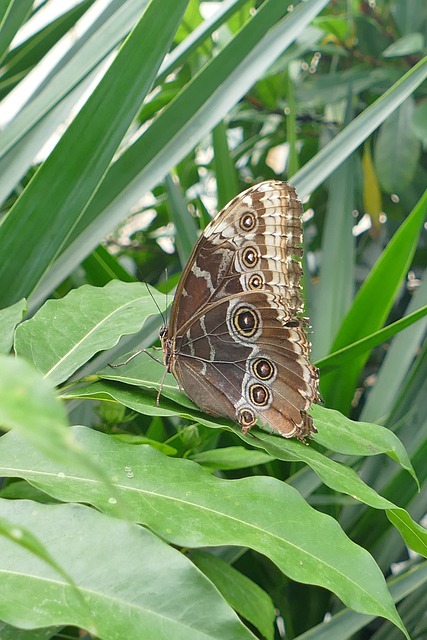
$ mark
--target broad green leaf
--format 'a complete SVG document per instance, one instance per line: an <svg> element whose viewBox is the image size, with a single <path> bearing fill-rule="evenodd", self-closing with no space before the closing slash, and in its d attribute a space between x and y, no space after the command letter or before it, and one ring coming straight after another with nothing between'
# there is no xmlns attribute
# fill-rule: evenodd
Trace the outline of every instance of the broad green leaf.
<svg viewBox="0 0 427 640"><path fill-rule="evenodd" d="M26 550L47 564L77 592L75 596L79 597L77 588L73 581L51 555L47 549L28 528L18 525L12 520L7 519L0 515L0 535L6 538L17 545Z"/></svg>
<svg viewBox="0 0 427 640"><path fill-rule="evenodd" d="M241 469L249 467L256 466L270 462L274 459L269 455L257 450L249 450L243 447L237 446L225 447L198 452L190 456L190 459L202 465L212 469L227 470Z"/></svg>
<svg viewBox="0 0 427 640"><path fill-rule="evenodd" d="M312 0L302 3L283 20L279 20L289 9L281 0L270 0L261 6L251 19L236 35L194 78L129 148L118 159L110 168L75 230L69 245L46 276L34 298L33 304L54 289L70 272L122 219L139 199L141 194L154 187L194 146L205 135L212 129L245 94L254 83L304 30L310 22L327 4L327 0Z"/></svg>
<svg viewBox="0 0 427 640"><path fill-rule="evenodd" d="M168 444L154 440L145 436L125 433L116 433L111 436L119 441L124 442L128 444L135 445L147 444L157 449L166 455L171 456L175 456L177 453L177 449L173 447Z"/></svg>
<svg viewBox="0 0 427 640"><path fill-rule="evenodd" d="M224 428L231 430L248 444L265 450L267 454L278 459L294 462L302 461L309 465L326 485L376 509L396 512L400 515L392 519L393 524L398 527L400 533L408 545L417 544L417 550L423 555L427 554L427 532L411 519L409 515L390 501L382 497L362 481L352 469L331 460L314 449L293 440L286 440L254 429L247 435L243 435L240 429L229 420L203 416L186 397L179 393L171 380L166 383L163 381L162 394L184 404L185 408L180 408L174 403L163 398L160 405L155 394L148 394L134 390L128 386L119 384L95 383L72 392L68 391L62 396L66 398L89 398L120 402L135 411L148 415L167 416L178 415L212 428ZM385 453L395 460L417 480L410 461L403 447L394 434L376 425L361 424L359 434L358 425L337 413L314 406L312 412L320 427L329 426L329 415L331 413L332 429L325 428L316 438L339 451L350 454L367 455ZM150 382L148 374L140 384L159 389L162 383L159 375L159 382ZM156 374L151 370L151 376L156 378ZM137 384L135 379L131 384Z"/></svg>
<svg viewBox="0 0 427 640"><path fill-rule="evenodd" d="M152 0L147 9L95 90L62 137L58 144L17 201L0 227L0 245L2 253L10 257L0 263L1 303L6 306L34 289L43 275L60 252L82 215L83 210L102 179L111 160L140 106L170 45L173 36L188 0ZM27 269L29 260L33 268Z"/></svg>
<svg viewBox="0 0 427 640"><path fill-rule="evenodd" d="M384 191L390 193L401 194L415 178L421 150L421 146L411 127L411 123L414 111L414 98L408 98L387 120L380 128L376 141L374 152L374 161L378 179Z"/></svg>
<svg viewBox="0 0 427 640"><path fill-rule="evenodd" d="M385 57L394 57L410 55L416 53L422 52L425 46L423 34L418 32L407 34L395 41L383 51L382 55Z"/></svg>
<svg viewBox="0 0 427 640"><path fill-rule="evenodd" d="M0 604L0 617L8 623L28 628L69 624L86 629L102 640L141 640L141 628L147 640L173 637L182 640L233 639L249 640L255 636L244 626L208 580L178 551L168 546L152 533L140 527L108 516L81 505L42 505L28 501L13 502L0 499L0 518L12 518L19 526L29 528L78 586L84 601L76 597L75 590L50 567L25 551L17 549L15 544L3 541L0 562L0 570L2 574L2 598Z"/></svg>
<svg viewBox="0 0 427 640"><path fill-rule="evenodd" d="M51 640L55 637L56 633L60 631L60 627L54 627L38 629L33 629L29 630L25 629L21 629L0 621L0 637L4 640Z"/></svg>
<svg viewBox="0 0 427 640"><path fill-rule="evenodd" d="M90 384L79 386L75 390L65 389L61 394L61 398L65 400L86 399L96 399L108 402L120 403L136 412L150 416L170 416L183 415L184 410L189 418L193 419L192 415L173 402L163 397L160 406L157 402L157 393L142 393L129 387L119 384L100 382L91 382ZM160 379L157 386L161 385ZM191 401L187 400L190 406Z"/></svg>
<svg viewBox="0 0 427 640"><path fill-rule="evenodd" d="M64 398L102 396L114 399L137 411L151 415L167 415L161 411L173 411L173 405L166 403L165 398L171 399L175 403L175 411L189 415L193 419L205 418L205 423L219 427L224 425L233 426L235 433L240 433L240 428L229 420L204 416L196 406L180 391L174 378L170 375L164 376L164 364L154 362L146 352L140 355L125 366L100 372L99 376L106 380L119 381L125 384L115 385L107 385L103 383L96 383L73 391L68 389L63 394ZM329 410L316 405L310 410L319 431L313 438L321 444L337 452L349 455L362 455L367 456L385 453L415 477L413 469L404 447L395 434L381 426L352 421L336 411ZM273 442L283 445L285 450L290 447L292 451L302 453L306 462L310 452L317 453L312 448L304 446L292 439L288 440L275 436L270 436ZM147 394L131 387L141 387L161 391L160 402L157 407L155 394ZM246 441L250 443L255 431L252 429ZM257 437L267 435L257 429Z"/></svg>
<svg viewBox="0 0 427 640"><path fill-rule="evenodd" d="M16 327L22 320L27 309L27 305L24 298L13 305L4 309L0 310L0 353L7 354L9 353L13 345L14 335Z"/></svg>
<svg viewBox="0 0 427 640"><path fill-rule="evenodd" d="M408 512L403 509L392 509L387 511L387 516L394 526L400 531L405 542L412 550L426 558L427 558L427 532L425 528L413 521Z"/></svg>
<svg viewBox="0 0 427 640"><path fill-rule="evenodd" d="M255 583L242 574L220 558L212 554L201 551L193 550L190 556L191 560L215 585L226 600L240 616L247 620L268 640L274 640L275 607L269 595Z"/></svg>
<svg viewBox="0 0 427 640"><path fill-rule="evenodd" d="M252 429L249 435L243 435L240 429L229 420L204 416L199 411L191 409L192 404L188 399L184 403L189 408L181 409L172 402L164 399L158 404L156 394L148 395L119 384L94 383L86 387L64 394L63 398L88 398L120 402L135 411L154 416L168 416L177 415L195 421L210 428L225 428L232 431L249 445L264 449L271 457L292 462L304 462L311 467L322 481L333 490L349 495L363 503L377 509L395 512L400 515L392 520L407 544L416 543L418 552L427 555L427 531L414 522L405 511L381 496L361 480L354 470L328 458L311 447L307 447L294 440L288 440ZM335 443L338 450L360 453L364 451L366 455L383 452L396 460L415 477L411 464L404 449L393 435L375 425L362 425L362 435L358 438L357 429L352 428L353 423L337 413L333 412L339 418L335 420L333 431L323 436L328 444ZM171 383L163 387L163 395L179 398ZM318 416L327 415L330 411L316 407L312 412ZM151 383L144 380L144 385L159 387L160 383Z"/></svg>
<svg viewBox="0 0 427 640"><path fill-rule="evenodd" d="M0 490L0 497L9 499L10 500L18 500L27 499L42 503L55 503L56 501L45 493L39 490L25 481L26 480L19 480L15 479L12 481L8 482L8 484Z"/></svg>
<svg viewBox="0 0 427 640"><path fill-rule="evenodd" d="M385 427L364 422L350 420L338 412L331 410L327 411L317 406L313 406L311 413L319 432L314 436L315 440L324 446L336 452L348 455L370 456L384 453L400 464L402 468L408 471L416 482L416 476L408 455L402 443L394 433Z"/></svg>
<svg viewBox="0 0 427 640"><path fill-rule="evenodd" d="M101 379L120 382L127 385L152 389L160 393L161 398L167 398L185 407L197 410L197 408L191 400L179 390L177 383L174 377L170 374L165 375L165 367L160 358L162 353L158 350L153 348L148 352L139 354L136 358L134 358L127 364L114 369L110 367L99 372L98 375ZM126 390L125 386L119 385L122 390ZM140 400L143 404L145 400L141 396Z"/></svg>
<svg viewBox="0 0 427 640"><path fill-rule="evenodd" d="M231 481L219 479L207 473L191 460L172 459L147 446L136 447L117 442L110 437L86 428L73 428L73 434L88 453L95 453L101 460L108 460L108 469L117 492L125 498L135 521L145 525L171 543L189 547L228 545L248 546L267 556L290 578L305 583L316 584L332 590L346 604L359 612L370 613L387 618L403 630L401 622L393 606L381 572L368 552L350 541L335 520L309 506L295 489L274 478L256 476ZM5 476L13 475L23 478L62 501L86 502L107 513L115 513L116 507L108 489L87 474L72 472L43 458L15 433L4 435L0 442L0 473ZM134 471L132 478L125 470L130 468ZM58 479L58 470L65 474Z"/></svg>
<svg viewBox="0 0 427 640"><path fill-rule="evenodd" d="M352 468L343 465L332 460L312 449L309 453L305 453L302 449L298 450L298 446L306 448L300 443L291 441L284 446L277 437L257 433L250 437L241 435L242 439L254 446L260 446L272 456L286 461L299 460L306 462L315 472L324 483L332 489L348 495L376 509L384 510L392 523L399 531L403 539L408 546L415 545L414 550L427 558L427 530L414 521L407 512L381 496L373 489L364 483Z"/></svg>
<svg viewBox="0 0 427 640"><path fill-rule="evenodd" d="M136 333L143 325L148 316L158 313L158 308L163 308L164 297L149 291L147 286L140 283L125 283L114 280L104 287L98 288L87 285L71 291L68 295L61 299L47 301L34 317L20 325L16 333L15 348L17 354L29 360L55 385L64 381L95 354L116 344L122 335Z"/></svg>
<svg viewBox="0 0 427 640"><path fill-rule="evenodd" d="M343 323L332 347L334 352L367 336L381 328L386 320L402 282L411 264L427 212L427 190L390 241L360 289ZM346 365L346 373L344 377L340 369L323 376L321 383L322 393L329 406L348 412L360 372L369 354L365 354L354 359L352 363Z"/></svg>

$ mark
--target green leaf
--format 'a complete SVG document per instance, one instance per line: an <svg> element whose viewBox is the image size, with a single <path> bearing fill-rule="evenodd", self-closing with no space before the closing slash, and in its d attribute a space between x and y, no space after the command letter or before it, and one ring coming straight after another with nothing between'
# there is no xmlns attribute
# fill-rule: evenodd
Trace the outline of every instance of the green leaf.
<svg viewBox="0 0 427 640"><path fill-rule="evenodd" d="M427 77L427 55L403 76L379 98L356 118L293 176L292 182L301 198L311 194L333 171L377 129L379 125L387 119L414 91Z"/></svg>
<svg viewBox="0 0 427 640"><path fill-rule="evenodd" d="M362 615L350 610L345 609L329 617L324 621L301 635L296 636L294 640L348 640L356 636L357 632L364 628L370 622L374 620L373 616ZM403 574L388 581L388 585L395 604L409 595L424 587L427 581L427 561L411 568Z"/></svg>
<svg viewBox="0 0 427 640"><path fill-rule="evenodd" d="M68 462L79 454L79 447L67 428L67 420L63 404L57 399L51 386L30 364L19 358L8 357L0 355L0 423L3 429L17 429L37 448L45 454L58 461Z"/></svg>
<svg viewBox="0 0 427 640"><path fill-rule="evenodd" d="M168 398L182 406L198 411L196 405L183 393L179 389L176 381L172 374L165 375L165 366L159 359L159 351L155 348L140 354L125 365L113 369L110 367L99 372L98 376L104 380L116 381L123 383L114 387L121 392L129 392L129 400L143 403L147 402L147 409L156 398L154 395L143 398L141 394L135 393L131 396L133 390L127 387L126 385L151 389L161 393L161 398ZM80 390L72 392L67 390L63 398L78 397ZM110 387L101 384L96 387L107 392ZM90 394L90 386L87 390Z"/></svg>
<svg viewBox="0 0 427 640"><path fill-rule="evenodd" d="M98 242L118 224L144 192L152 188L194 147L195 143L210 131L242 97L254 83L298 36L327 3L327 0L311 0L301 4L284 19L279 20L288 10L281 0L270 0L261 6L251 19L209 63L194 78L142 134L118 159L110 168L75 230L68 247L57 261L54 269L47 274L34 301L44 296L63 280L82 258L90 252Z"/></svg>
<svg viewBox="0 0 427 640"><path fill-rule="evenodd" d="M198 238L198 229L195 220L189 211L182 193L179 187L170 176L166 176L165 182L171 221L174 223L176 230L176 245L182 268L184 268L193 250Z"/></svg>
<svg viewBox="0 0 427 640"><path fill-rule="evenodd" d="M361 419L369 421L378 421L389 413L400 395L400 391L407 381L410 370L414 365L419 356L422 361L422 346L427 326L427 319L424 315L424 319L406 331L396 336L387 352L378 375L375 385L369 394L367 401L362 410ZM409 304L405 314L400 323L415 317L419 312L423 314L427 306L427 270L423 278L421 285L413 296ZM388 330L387 326L384 331Z"/></svg>
<svg viewBox="0 0 427 640"><path fill-rule="evenodd" d="M241 435L242 439L254 446L260 446L273 457L288 461L303 461L310 466L324 483L333 490L346 494L376 509L385 510L390 520L396 527L407 545L415 544L418 552L427 558L427 531L411 518L407 512L381 496L373 489L364 483L352 468L340 464L326 457L313 449L306 453L301 447L308 449L300 443L291 441L284 445L277 437L265 434L254 433L251 437Z"/></svg>
<svg viewBox="0 0 427 640"><path fill-rule="evenodd" d="M408 513L403 509L392 509L387 511L387 517L401 533L407 545L414 551L427 558L427 533L425 528L414 522Z"/></svg>
<svg viewBox="0 0 427 640"><path fill-rule="evenodd" d="M334 342L332 350L336 351L373 333L383 326L404 278L411 264L427 212L427 190L390 241L360 289L346 317ZM329 405L346 413L349 409L359 374L369 354L365 353L346 365L346 376L342 375L341 368L323 376L321 383L322 394Z"/></svg>
<svg viewBox="0 0 427 640"><path fill-rule="evenodd" d="M61 58L51 71L47 79L37 93L5 128L0 139L0 201L4 200L30 168L35 156L64 121L95 79L99 66L114 49L120 44L140 15L148 0L117 0L105 9L84 36L77 39L65 59ZM44 54L47 47L43 33L35 33L35 42L29 44L29 66L34 65L34 55L37 62ZM70 10L73 24L81 12L94 0L89 0ZM38 53L37 46L42 46L42 51ZM56 34L53 44L58 40Z"/></svg>
<svg viewBox="0 0 427 640"><path fill-rule="evenodd" d="M418 32L413 33L409 33L394 42L385 49L382 54L385 57L396 57L410 55L416 53L422 52L425 46L423 34Z"/></svg>
<svg viewBox="0 0 427 640"><path fill-rule="evenodd" d="M7 2L3 1L3 5L0 10L0 61L1 61L14 37L21 26L31 12L33 0L10 0Z"/></svg>
<svg viewBox="0 0 427 640"><path fill-rule="evenodd" d="M397 194L402 193L414 179L417 168L421 150L420 142L412 130L411 123L414 112L414 103L413 98L408 98L387 120L381 127L376 142L374 152L374 161L378 179L384 191Z"/></svg>
<svg viewBox="0 0 427 640"><path fill-rule="evenodd" d="M4 640L52 640L60 629L60 627L53 627L47 628L26 630L24 629L19 629L13 626L0 621L0 637Z"/></svg>
<svg viewBox="0 0 427 640"><path fill-rule="evenodd" d="M316 366L320 369L322 373L326 373L348 362L351 362L355 357L371 350L375 347L389 340L405 329L424 318L427 314L427 305L425 305L415 311L406 315L402 318L371 334L365 338L363 338L350 345L332 353L316 362ZM420 329L422 332L425 323L420 323Z"/></svg>
<svg viewBox="0 0 427 640"><path fill-rule="evenodd" d="M399 511L395 504L381 496L361 480L354 470L328 458L314 449L293 440L286 440L254 429L247 435L242 434L241 430L229 420L211 417L207 418L182 394L178 390L172 377L162 381L160 364L157 374L153 363L149 371L146 366L148 362L138 363L138 370L145 372L142 380L132 379L126 371L123 378L133 385L152 387L159 389L162 383L162 394L185 406L181 409L175 404L163 398L159 406L156 395L150 395L120 384L95 383L63 395L68 398L93 398L118 401L132 409L147 415L167 416L178 415L212 428L225 428L231 430L247 444L264 449L269 455L280 460L295 462L306 462L327 486L334 490L351 496L355 499L376 509L399 512L400 516L392 520L408 545L416 540L419 552L423 554L427 553L427 531L421 528L422 536L418 524L403 510ZM407 454L403 446L392 432L379 426L362 423L356 423L335 412L314 405L311 412L322 431L314 437L325 445L349 455L373 455L384 453L398 462L418 482ZM159 379L155 383L150 378Z"/></svg>
<svg viewBox="0 0 427 640"><path fill-rule="evenodd" d="M257 450L249 450L243 447L237 446L226 447L198 452L190 456L190 459L200 464L209 468L221 470L228 470L241 469L249 467L256 466L270 462L274 459L269 455Z"/></svg>
<svg viewBox="0 0 427 640"><path fill-rule="evenodd" d="M191 560L214 584L226 600L238 614L248 621L268 640L274 640L275 607L267 593L256 584L220 558L209 553L193 550L190 556Z"/></svg>
<svg viewBox="0 0 427 640"><path fill-rule="evenodd" d="M44 545L37 539L28 528L17 525L12 521L0 516L0 534L17 545L26 550L44 562L49 566L67 582L76 592L76 596L81 598L77 588L73 581L51 555Z"/></svg>
<svg viewBox="0 0 427 640"><path fill-rule="evenodd" d="M140 527L105 515L80 505L42 505L28 501L14 502L0 499L0 517L13 519L19 526L30 529L55 559L73 579L86 600L84 604L66 581L58 579L58 573L24 550L17 549L16 544L3 541L0 562L0 570L2 574L2 596L0 604L0 617L8 623L27 628L69 624L86 629L101 639L110 640L141 640L141 628L146 640L157 640L166 636L182 640L227 639L251 640L255 637L244 626L208 580L178 551L168 546L152 533Z"/></svg>
<svg viewBox="0 0 427 640"><path fill-rule="evenodd" d="M227 131L224 121L220 121L212 132L212 139L214 154L215 172L217 184L218 202L218 209L224 207L231 199L235 197L239 190L235 166L229 150L227 138Z"/></svg>
<svg viewBox="0 0 427 640"><path fill-rule="evenodd" d="M103 371L98 375L106 380L119 381L124 384L111 385L97 383L84 387L80 387L74 392L66 389L62 397L70 399L78 397L110 397L137 411L151 415L169 415L174 406L166 402L165 397L176 403L175 411L188 416L192 420L204 419L204 423L213 426L232 425L235 433L241 435L241 429L232 421L205 415L180 391L174 378L170 375L164 377L164 365L152 361L146 353L140 355L127 365L116 369ZM314 439L327 448L343 454L371 456L385 453L398 463L416 479L413 468L404 447L395 434L389 430L378 425L356 422L335 411L313 405L311 412L320 433L314 435ZM304 458L290 458L304 460L307 464L311 453L318 454L311 447L302 446L293 440L288 440L275 436L268 436L276 444L295 453L300 452ZM161 391L160 404L156 404L156 396L147 394L141 391L141 387ZM257 438L266 436L264 432L252 429L245 441L251 443L255 434ZM225 449L219 449L214 452L205 452L196 455L218 456L227 455L219 453ZM134 391L131 387L137 387Z"/></svg>
<svg viewBox="0 0 427 640"><path fill-rule="evenodd" d="M4 309L0 310L0 353L7 354L9 353L13 345L14 335L16 327L22 320L23 317L27 310L27 304L24 298L13 305Z"/></svg>
<svg viewBox="0 0 427 640"><path fill-rule="evenodd" d="M313 358L316 359L328 353L341 323L351 304L354 285L354 264L355 242L352 234L353 220L348 212L354 210L354 162L350 158L340 166L329 179L329 193L325 225L322 244L322 262L320 274L320 281L315 293L313 324L315 328L313 335ZM335 268L339 261L340 269Z"/></svg>
<svg viewBox="0 0 427 640"><path fill-rule="evenodd" d="M311 412L319 432L314 435L314 439L325 447L339 453L348 455L369 456L384 453L397 462L404 469L408 471L417 483L417 478L409 457L402 443L392 431L382 426L358 421L351 420L336 411L323 409L318 406L313 406Z"/></svg>
<svg viewBox="0 0 427 640"><path fill-rule="evenodd" d="M51 386L32 365L21 359L0 355L0 426L5 430L13 430L22 434L35 448L61 465L76 469L83 469L91 473L114 492L107 475L101 466L96 462L97 456L88 456L78 443L68 428L68 424L63 403L56 397ZM119 506L122 511L124 507L120 502Z"/></svg>
<svg viewBox="0 0 427 640"><path fill-rule="evenodd" d="M410 123L412 130L421 142L425 145L427 144L427 101L424 101L416 106Z"/></svg>
<svg viewBox="0 0 427 640"><path fill-rule="evenodd" d="M17 330L15 344L16 353L32 362L53 384L60 384L98 352L109 348L116 344L122 335L132 334L140 330L148 316L158 313L158 308L164 308L164 297L155 291L150 293L147 286L140 283L125 283L114 280L104 287L98 288L87 285L71 291L68 295L59 300L50 300L29 320L22 323Z"/></svg>
<svg viewBox="0 0 427 640"><path fill-rule="evenodd" d="M100 459L106 460L116 489L130 506L134 520L143 524L171 543L189 547L231 545L248 546L267 556L290 578L305 583L316 584L332 590L344 603L358 611L384 616L403 630L401 622L392 604L381 572L368 552L351 542L333 519L312 509L295 489L273 478L253 477L230 481L220 479L208 474L193 461L172 459L147 446L135 447L121 443L95 431L81 427L73 429L73 433L88 453L95 452ZM15 434L6 434L0 441L0 471L2 475L23 477L44 491L64 501L84 501L108 513L115 513L116 508L109 491L92 476L60 468L65 477L58 478L58 466L42 457ZM125 470L130 468L134 471L132 478Z"/></svg>
<svg viewBox="0 0 427 640"><path fill-rule="evenodd" d="M99 84L47 159L4 220L0 228L0 248L9 258L0 262L1 302L6 306L34 290L40 279L60 252L82 215L82 211L105 174L106 169L137 112L168 48L188 0L152 0L147 9ZM32 268L26 266L30 260Z"/></svg>

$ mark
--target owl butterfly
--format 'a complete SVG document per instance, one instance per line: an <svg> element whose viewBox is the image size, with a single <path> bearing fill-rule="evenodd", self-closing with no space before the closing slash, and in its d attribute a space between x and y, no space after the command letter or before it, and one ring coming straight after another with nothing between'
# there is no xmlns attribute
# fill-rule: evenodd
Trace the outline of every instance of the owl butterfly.
<svg viewBox="0 0 427 640"><path fill-rule="evenodd" d="M232 419L239 423L245 434L258 420L273 432L287 438L294 436L303 441L316 429L308 412L312 402L318 401L318 371L309 361L310 344L306 332L309 320L302 316L303 304L301 296L302 208L293 187L285 182L270 180L253 186L236 197L222 209L206 228L198 241L184 270L173 301L169 323L161 332L165 365L192 401L207 413Z"/></svg>

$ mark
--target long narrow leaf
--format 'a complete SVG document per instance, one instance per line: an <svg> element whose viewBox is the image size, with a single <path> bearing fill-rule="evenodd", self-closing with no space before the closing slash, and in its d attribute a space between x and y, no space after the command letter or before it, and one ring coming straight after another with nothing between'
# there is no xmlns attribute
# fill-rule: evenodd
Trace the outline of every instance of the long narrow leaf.
<svg viewBox="0 0 427 640"><path fill-rule="evenodd" d="M427 212L427 190L411 213L390 241L358 293L349 312L344 320L332 347L334 351L342 348L373 333L382 327L389 313L396 295L409 268L414 254ZM324 376L322 383L322 392L329 405L339 409L344 412L348 411L359 375L369 354L365 354L353 360L351 366L347 365L345 378L339 370Z"/></svg>
<svg viewBox="0 0 427 640"><path fill-rule="evenodd" d="M33 0L9 0L8 3L3 2L3 7L1 8L0 23L0 63L9 46L18 30L29 14L33 4Z"/></svg>
<svg viewBox="0 0 427 640"><path fill-rule="evenodd" d="M365 338L363 338L350 345L330 354L330 355L317 361L316 365L323 373L327 373L332 370L339 367L364 353L371 351L375 347L389 340L400 332L424 318L427 314L427 305L424 306L378 331L371 334ZM426 323L420 323L419 332L422 336L425 330ZM378 415L384 415L383 411ZM413 352L411 352L411 359L413 356ZM402 360L399 360L400 365ZM375 393L380 393L375 390Z"/></svg>
<svg viewBox="0 0 427 640"><path fill-rule="evenodd" d="M57 261L54 269L49 272L32 300L34 305L60 283L84 256L91 252L101 239L115 227L143 193L152 188L192 149L197 142L217 124L265 71L301 33L326 4L328 0L310 0L300 5L282 21L278 21L288 10L281 0L269 0L224 48L192 81L127 151L114 164L107 173L102 185L93 198L74 234L72 243Z"/></svg>
<svg viewBox="0 0 427 640"><path fill-rule="evenodd" d="M57 255L80 218L83 210L102 178L106 169L143 100L167 50L188 0L153 0L97 88L8 215L0 228L0 245L2 254L9 257L0 263L0 280L1 304L7 305L32 291ZM30 259L32 268L26 267Z"/></svg>

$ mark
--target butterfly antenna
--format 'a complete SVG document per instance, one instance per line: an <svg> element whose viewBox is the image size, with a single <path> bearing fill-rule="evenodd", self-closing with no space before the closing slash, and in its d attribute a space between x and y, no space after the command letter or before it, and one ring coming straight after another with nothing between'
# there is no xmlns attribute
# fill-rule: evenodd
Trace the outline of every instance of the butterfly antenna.
<svg viewBox="0 0 427 640"><path fill-rule="evenodd" d="M147 290L155 305L162 319L164 327L165 325L166 327L166 320L165 315L161 309L160 308L147 283L145 283L146 285Z"/></svg>

